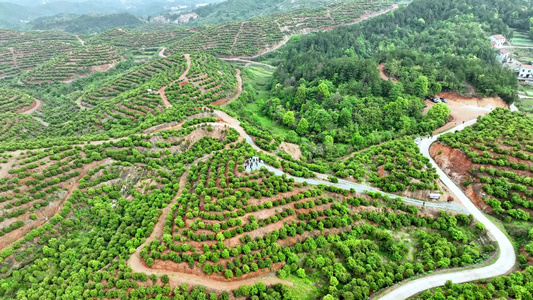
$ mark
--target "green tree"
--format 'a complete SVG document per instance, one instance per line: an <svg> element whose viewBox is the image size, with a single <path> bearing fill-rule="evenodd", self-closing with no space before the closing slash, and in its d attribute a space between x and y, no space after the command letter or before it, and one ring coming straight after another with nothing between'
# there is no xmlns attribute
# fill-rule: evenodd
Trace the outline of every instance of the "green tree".
<svg viewBox="0 0 533 300"><path fill-rule="evenodd" d="M436 82L431 84L431 89L430 93L431 95L435 95L439 94L442 90L442 87L440 83Z"/></svg>
<svg viewBox="0 0 533 300"><path fill-rule="evenodd" d="M305 103L306 96L307 92L305 85L304 86L303 84L298 87L295 97L294 102L295 107L299 109L301 106L301 105Z"/></svg>
<svg viewBox="0 0 533 300"><path fill-rule="evenodd" d="M283 118L283 122L285 125L290 127L294 122L295 120L294 112L292 111L288 111L284 114Z"/></svg>
<svg viewBox="0 0 533 300"><path fill-rule="evenodd" d="M334 144L334 140L332 136L328 135L324 137L323 145L324 144L326 146L332 146Z"/></svg>
<svg viewBox="0 0 533 300"><path fill-rule="evenodd" d="M161 278L161 281L166 284L167 283L169 282L169 276L165 274L165 276L164 274Z"/></svg>
<svg viewBox="0 0 533 300"><path fill-rule="evenodd" d="M328 87L326 83L323 82L318 85L317 101L320 103L326 99L330 97L330 92Z"/></svg>
<svg viewBox="0 0 533 300"><path fill-rule="evenodd" d="M339 117L338 122L340 126L346 126L350 125L352 119L352 115L349 109L347 108L343 108L340 113Z"/></svg>
<svg viewBox="0 0 533 300"><path fill-rule="evenodd" d="M302 118L299 122L297 126L296 131L299 135L303 135L307 134L307 131L309 126L308 121L304 118Z"/></svg>
<svg viewBox="0 0 533 300"><path fill-rule="evenodd" d="M424 97L428 94L428 90L429 82L427 77L422 75L418 77L413 84L414 92L415 95L422 98L423 97Z"/></svg>
<svg viewBox="0 0 533 300"><path fill-rule="evenodd" d="M444 103L437 103L429 110L427 114L427 118L437 120L445 120L445 121L449 118L450 112L450 110L448 106Z"/></svg>

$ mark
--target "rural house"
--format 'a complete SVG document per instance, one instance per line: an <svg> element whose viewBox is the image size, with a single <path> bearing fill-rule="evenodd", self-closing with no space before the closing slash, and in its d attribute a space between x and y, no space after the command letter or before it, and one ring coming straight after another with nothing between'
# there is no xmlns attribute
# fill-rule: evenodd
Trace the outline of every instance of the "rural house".
<svg viewBox="0 0 533 300"><path fill-rule="evenodd" d="M510 52L506 49L501 49L499 50L498 61L501 63L505 63L509 61L510 57Z"/></svg>
<svg viewBox="0 0 533 300"><path fill-rule="evenodd" d="M494 35L489 37L490 40L493 47L502 47L506 41L506 39L503 35L499 34L498 35Z"/></svg>
<svg viewBox="0 0 533 300"><path fill-rule="evenodd" d="M533 66L531 65L526 65L524 64L520 66L519 71L518 79L533 78Z"/></svg>

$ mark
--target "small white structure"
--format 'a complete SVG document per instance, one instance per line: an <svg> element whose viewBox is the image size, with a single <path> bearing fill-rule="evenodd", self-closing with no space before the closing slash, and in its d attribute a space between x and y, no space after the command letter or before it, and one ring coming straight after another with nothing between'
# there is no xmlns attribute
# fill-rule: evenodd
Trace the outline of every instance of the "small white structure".
<svg viewBox="0 0 533 300"><path fill-rule="evenodd" d="M498 61L501 63L505 63L509 61L510 57L510 52L506 49L501 49L499 50Z"/></svg>
<svg viewBox="0 0 533 300"><path fill-rule="evenodd" d="M526 65L524 64L520 66L519 71L518 79L524 79L533 78L533 65Z"/></svg>
<svg viewBox="0 0 533 300"><path fill-rule="evenodd" d="M492 43L493 47L502 47L506 41L506 39L503 35L499 34L498 35L494 35L489 37L490 41L491 39L491 45Z"/></svg>
<svg viewBox="0 0 533 300"><path fill-rule="evenodd" d="M436 200L440 199L441 195L440 193L433 193L433 192L429 194L429 198L435 200Z"/></svg>
<svg viewBox="0 0 533 300"><path fill-rule="evenodd" d="M189 19L196 20L199 16L199 15L195 13L190 13L188 14L180 15L178 19L174 22L180 24L187 23L191 20Z"/></svg>

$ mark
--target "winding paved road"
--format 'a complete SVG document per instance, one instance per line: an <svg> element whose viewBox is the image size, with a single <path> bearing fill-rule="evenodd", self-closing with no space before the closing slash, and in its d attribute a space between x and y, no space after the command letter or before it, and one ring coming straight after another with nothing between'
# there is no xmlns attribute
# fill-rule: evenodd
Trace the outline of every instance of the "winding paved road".
<svg viewBox="0 0 533 300"><path fill-rule="evenodd" d="M421 292L431 288L444 285L447 280L451 280L454 283L461 283L503 275L509 272L515 264L516 260L514 247L505 234L484 215L469 199L464 193L439 167L431 157L429 153L429 149L431 145L441 135L437 135L432 138L424 140L418 145L423 155L430 159L430 163L435 167L442 181L458 198L467 210L474 216L476 220L484 224L490 238L494 241L498 242L499 256L496 262L488 266L480 268L428 276L412 281L403 284L380 298L386 300L406 299ZM466 127L474 124L477 120L472 120L453 129L454 130L462 130Z"/></svg>

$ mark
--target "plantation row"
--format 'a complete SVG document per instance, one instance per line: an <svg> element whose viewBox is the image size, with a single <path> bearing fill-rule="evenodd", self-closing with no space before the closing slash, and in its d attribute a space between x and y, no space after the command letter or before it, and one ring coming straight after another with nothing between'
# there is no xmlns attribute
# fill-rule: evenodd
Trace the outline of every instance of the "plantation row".
<svg viewBox="0 0 533 300"><path fill-rule="evenodd" d="M22 70L28 70L48 61L59 55L65 54L80 48L79 42L67 41L50 41L52 42L28 43L21 44L13 47L18 66Z"/></svg>
<svg viewBox="0 0 533 300"><path fill-rule="evenodd" d="M193 105L197 105L208 104L227 97L235 90L236 80L235 71L231 65L212 56L201 53L196 53L191 55L191 64L189 72L184 80L172 83L165 91L170 102L180 105L187 102Z"/></svg>
<svg viewBox="0 0 533 300"><path fill-rule="evenodd" d="M26 43L42 42L53 41L69 41L73 42L77 41L75 35L60 31L30 31L24 32L8 30L0 30L0 47L11 47L19 44Z"/></svg>
<svg viewBox="0 0 533 300"><path fill-rule="evenodd" d="M124 92L129 91L149 81L153 81L158 80L157 85L155 83L149 86L153 86L153 92L156 93L158 89L158 85L164 85L168 80L180 75L185 71L186 65L185 58L181 55L174 55L169 57L151 62L140 67L126 74L121 75L117 78L113 78L109 80L104 84L94 88L85 93L82 97L82 102L94 105L100 103L107 99L115 97ZM158 81L165 80L162 82Z"/></svg>
<svg viewBox="0 0 533 300"><path fill-rule="evenodd" d="M13 113L23 109L30 106L35 100L30 96L26 94L21 91L15 90L0 89L0 112L9 112Z"/></svg>
<svg viewBox="0 0 533 300"><path fill-rule="evenodd" d="M229 56L253 56L282 42L284 37L292 34L319 30L357 21L364 14L371 14L377 11L391 8L392 2L388 1L379 1L371 3L357 0L332 5L324 8L298 11L286 14L255 18L244 22L228 23L209 28L184 38L173 45L171 49L178 52L203 51L214 55Z"/></svg>
<svg viewBox="0 0 533 300"><path fill-rule="evenodd" d="M51 212L50 208L59 205L73 187L86 188L97 186L101 183L117 179L124 183L130 179L128 175L137 174L144 176L149 173L157 174L157 172L147 172L141 168L135 167L125 169L114 167L109 158L121 158L124 147L146 151L149 157L156 157L167 156L183 150L184 136L198 129L194 126L188 126L178 131L168 131L161 133L162 138L152 139L147 136L141 136L134 142L128 139L114 143L107 143L103 145L71 146L57 146L42 150L22 152L8 170L9 175L0 179L0 209L3 213L0 217L0 237L16 230L28 232L27 221L36 219L35 213L39 212L39 216L50 216ZM198 122L207 121L212 119L199 119ZM150 184L148 189L153 189L154 185ZM154 183L157 188L163 187Z"/></svg>
<svg viewBox="0 0 533 300"><path fill-rule="evenodd" d="M78 77L86 76L97 70L105 71L113 64L121 60L121 54L119 50L111 46L105 45L97 45L77 49L62 56L57 57L33 69L29 73L22 75L22 80L28 82L32 83L51 82L72 80Z"/></svg>
<svg viewBox="0 0 533 300"><path fill-rule="evenodd" d="M438 176L435 169L431 167L429 160L420 153L418 147L411 138L405 138L389 142L377 146L373 146L366 150L360 151L355 153L345 161L337 164L332 168L337 176L353 178L360 182L368 181L385 191L392 192L404 191L408 189L412 191L421 190L437 190L438 186L436 182Z"/></svg>
<svg viewBox="0 0 533 300"><path fill-rule="evenodd" d="M22 140L35 137L42 133L43 129L42 124L30 116L25 114L11 113L0 113L0 140L5 141L11 139L18 139Z"/></svg>
<svg viewBox="0 0 533 300"><path fill-rule="evenodd" d="M197 31L201 30L201 28L196 28L192 29L167 31L152 31L148 32L126 29L112 29L91 37L87 42L90 44L109 44L118 47L130 49L149 48L155 48L174 43Z"/></svg>
<svg viewBox="0 0 533 300"><path fill-rule="evenodd" d="M123 294L128 287L139 288L137 281L146 281L147 275L138 273L134 276L128 275L101 276L103 270L108 275L119 269L124 270L114 258L122 252L121 248L129 249L137 234L151 228L145 224L157 221L157 213L177 191L179 178L183 171L183 165L215 149L206 147L204 142L216 144L221 142L225 144L237 140L236 132L228 132L222 136L220 141L205 137L191 148L185 144L180 146L188 134L197 129L193 125L182 129L163 132L156 140L167 139L173 140L177 148L171 153L165 145L152 141L149 136L133 136L121 141L95 145L58 147L45 150L28 151L17 157L17 163L6 180L2 180L2 206L10 213L5 215L2 224L12 221L4 230L5 234L24 229L27 233L23 238L1 252L3 277L0 292L1 296L20 296L25 293L42 295L52 290L68 294L81 287L86 296L100 293L99 281L105 277L109 283L105 287L104 294L111 298L118 293ZM46 206L56 196L69 199L61 211L42 226L30 231L28 226L19 229L23 225L32 224L33 212ZM71 233L82 233L91 235L92 242L77 244L64 243L67 231ZM45 258L57 267L46 271L52 280L41 280L42 268L36 266ZM61 262L67 257L59 253L63 250L76 256L72 269ZM13 273L11 268L20 261L31 258L37 268L31 268L32 263L23 265ZM29 267L38 281L18 280L19 276L26 276ZM27 219L14 221L15 216L21 209L26 209ZM159 164L166 164L165 169L176 175L170 177L165 171L150 168ZM81 268L90 270L82 281L76 274ZM21 197L23 191L34 196L44 196L44 200ZM16 284L3 285L5 276L16 279ZM55 286L60 275L67 284L63 287ZM70 188L71 194L61 194L65 183ZM136 216L130 221L124 222L125 215ZM73 187L67 184L73 179L77 182ZM128 235L128 243L121 238ZM19 292L22 287L29 290ZM139 291L135 291L131 295L138 295ZM113 238L105 238L110 233ZM124 252L126 259L130 253ZM73 247L80 247L76 252ZM80 166L82 171L78 174Z"/></svg>
<svg viewBox="0 0 533 300"><path fill-rule="evenodd" d="M472 164L463 184L467 186L471 184L475 186L481 186L486 196L484 201L493 211L497 215L509 221L512 219L528 221L531 217L531 205L533 197L533 146L533 121L525 115L514 113L504 109L496 109L487 116L483 117L475 124L460 132L446 134L438 138L440 142L463 151Z"/></svg>
<svg viewBox="0 0 533 300"><path fill-rule="evenodd" d="M20 75L21 71L29 70L52 59L58 55L62 55L72 51L80 47L79 42L69 41L49 41L33 42L30 41L8 47L0 48L0 79L5 78L9 78Z"/></svg>

